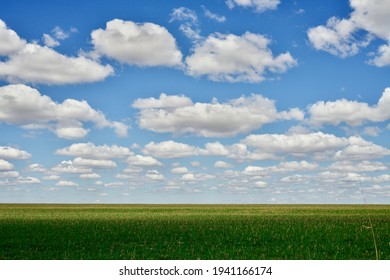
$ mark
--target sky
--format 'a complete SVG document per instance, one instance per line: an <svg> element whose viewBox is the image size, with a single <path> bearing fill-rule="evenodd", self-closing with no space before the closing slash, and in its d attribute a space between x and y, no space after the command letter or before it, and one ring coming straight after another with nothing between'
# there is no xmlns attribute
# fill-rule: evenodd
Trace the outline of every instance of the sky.
<svg viewBox="0 0 390 280"><path fill-rule="evenodd" d="M261 0L163 1L95 1L15 1L7 0L0 3L0 203L317 203L390 203L390 4L389 0L365 1Z"/></svg>

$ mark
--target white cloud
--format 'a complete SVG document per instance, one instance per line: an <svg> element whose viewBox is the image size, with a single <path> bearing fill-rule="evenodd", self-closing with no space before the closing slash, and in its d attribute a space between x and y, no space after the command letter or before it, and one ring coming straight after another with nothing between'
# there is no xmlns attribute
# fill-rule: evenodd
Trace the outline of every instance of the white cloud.
<svg viewBox="0 0 390 280"><path fill-rule="evenodd" d="M182 62L182 54L177 48L175 38L170 34L166 28L152 23L137 23L130 21L126 21L115 19L106 23L106 29L99 29L95 30L91 33L92 41L97 52L101 54L127 64L142 66L163 66L174 67L181 66Z"/></svg>
<svg viewBox="0 0 390 280"><path fill-rule="evenodd" d="M374 36L387 42L380 46L375 58L368 62L380 67L390 65L390 30L388 27L390 24L389 11L390 13L390 3L386 0L368 1L350 0L350 4L352 11L348 19L338 19L334 17L329 19L326 26L317 26L308 30L309 39L316 49L326 51L334 55L345 57L353 55L357 53L359 49L368 45ZM368 36L355 36L357 32L365 31Z"/></svg>
<svg viewBox="0 0 390 280"><path fill-rule="evenodd" d="M267 172L267 168L258 166L252 166L250 165L245 168L242 173L245 175L250 176L257 176L255 177L262 176L266 176Z"/></svg>
<svg viewBox="0 0 390 280"><path fill-rule="evenodd" d="M181 180L186 181L196 181L197 179L194 174L190 173L189 173L182 175Z"/></svg>
<svg viewBox="0 0 390 280"><path fill-rule="evenodd" d="M200 162L196 161L192 161L190 162L191 166L195 167L199 167L200 166Z"/></svg>
<svg viewBox="0 0 390 280"><path fill-rule="evenodd" d="M3 56L7 56L17 52L25 47L26 43L26 41L22 39L18 36L16 32L8 28L5 23L0 18L0 57Z"/></svg>
<svg viewBox="0 0 390 280"><path fill-rule="evenodd" d="M113 168L117 167L116 163L115 162L111 160L99 159L86 159L78 157L73 160L73 164L76 166L91 168Z"/></svg>
<svg viewBox="0 0 390 280"><path fill-rule="evenodd" d="M326 171L318 174L317 175L316 179L322 181L320 182L329 183L336 183L341 185L347 183L356 183L364 181L365 181L369 178L354 172L336 172Z"/></svg>
<svg viewBox="0 0 390 280"><path fill-rule="evenodd" d="M77 29L73 27L68 31L64 31L61 27L57 26L51 31L51 32L56 39L60 40L64 40L70 37L71 33L77 33L78 31Z"/></svg>
<svg viewBox="0 0 390 280"><path fill-rule="evenodd" d="M239 36L231 34L226 35L218 33L213 34L209 36L203 41L196 45L191 55L186 58L187 69L187 73L192 76L201 76L205 75L211 80L216 81L239 82L248 82L255 83L263 81L267 72L276 73L282 73L297 65L297 61L287 52L274 57L268 46L270 44L270 40L261 35L246 32L243 36Z"/></svg>
<svg viewBox="0 0 390 280"><path fill-rule="evenodd" d="M367 161L367 160L359 162L352 161L346 160L348 161L340 161L332 163L328 168L329 170L347 172L367 172L384 171L389 169L381 162L379 162Z"/></svg>
<svg viewBox="0 0 390 280"><path fill-rule="evenodd" d="M186 182L191 182L202 181L214 179L216 177L213 175L197 173L197 174L192 173L188 173L181 176L180 180Z"/></svg>
<svg viewBox="0 0 390 280"><path fill-rule="evenodd" d="M106 187L119 187L124 185L124 183L122 182L110 182L112 183L107 183L103 185Z"/></svg>
<svg viewBox="0 0 390 280"><path fill-rule="evenodd" d="M175 142L170 140L162 142L159 143L151 142L146 145L142 151L145 155L150 155L157 158L177 158L193 156L198 154L199 150L197 147L191 146L186 144Z"/></svg>
<svg viewBox="0 0 390 280"><path fill-rule="evenodd" d="M42 182L37 178L33 177L22 177L20 176L15 178L15 176L8 176L8 177L13 179L0 180L0 186L19 186L23 185L38 184Z"/></svg>
<svg viewBox="0 0 390 280"><path fill-rule="evenodd" d="M134 154L128 149L130 148L114 145L111 146L105 145L96 146L94 143L88 142L86 143L77 143L67 147L60 149L55 152L56 154L61 155L80 157L90 159L105 159L122 158Z"/></svg>
<svg viewBox="0 0 390 280"><path fill-rule="evenodd" d="M55 132L58 137L72 140L82 138L88 133L87 129L83 128L83 123L88 122L92 122L99 128L109 127L113 128L117 131L118 124L125 126L124 124L109 121L105 118L104 114L91 108L89 104L84 100L80 101L72 99L67 99L62 103L56 103L50 97L43 95L37 90L25 85L18 84L0 87L0 120L10 124L22 125L28 129L45 128ZM123 136L120 132L117 136Z"/></svg>
<svg viewBox="0 0 390 280"><path fill-rule="evenodd" d="M280 181L284 183L294 184L303 183L307 183L308 181L311 177L306 175L296 174L297 175L288 176L281 178Z"/></svg>
<svg viewBox="0 0 390 280"><path fill-rule="evenodd" d="M243 172L244 175L253 176L267 176L272 173L277 173L300 172L304 172L317 170L320 166L316 163L311 163L303 160L299 162L297 161L282 162L275 166L268 166L264 167L258 166L251 166L251 165L246 167Z"/></svg>
<svg viewBox="0 0 390 280"><path fill-rule="evenodd" d="M182 23L179 28L189 39L194 40L199 40L202 38L200 35L199 23L197 14L194 11L184 7L179 7L181 8L177 8L173 9L171 16L170 22L177 21L183 22Z"/></svg>
<svg viewBox="0 0 390 280"><path fill-rule="evenodd" d="M54 185L59 186L71 187L75 187L80 186L76 183L71 181L69 181L62 180L58 182Z"/></svg>
<svg viewBox="0 0 390 280"><path fill-rule="evenodd" d="M97 62L82 56L74 57L70 57L63 55L48 47L39 45L34 43L28 43L25 47L16 53L11 54L6 61L0 61L0 77L10 82L24 82L48 84L73 84L100 81L113 74L114 72L112 67L108 65L103 66Z"/></svg>
<svg viewBox="0 0 390 280"><path fill-rule="evenodd" d="M7 146L0 146L0 158L2 159L21 160L29 159L32 156L28 152L11 147ZM1 111L0 113L1 115Z"/></svg>
<svg viewBox="0 0 390 280"><path fill-rule="evenodd" d="M322 133L323 132L313 132L315 133L301 134L293 134L289 135L281 134L273 134L251 135L242 140L242 143L260 150L265 151L270 153L287 154L300 157L305 157L314 153L324 153L344 147L348 145L348 139L336 137L335 135Z"/></svg>
<svg viewBox="0 0 390 280"><path fill-rule="evenodd" d="M20 177L20 173L16 171L4 171L0 170L0 178L15 178Z"/></svg>
<svg viewBox="0 0 390 280"><path fill-rule="evenodd" d="M139 173L143 171L143 168L141 167L131 166L123 170L124 173L131 173L129 174Z"/></svg>
<svg viewBox="0 0 390 280"><path fill-rule="evenodd" d="M223 161L217 161L214 163L214 167L217 168L231 168L232 166L231 164Z"/></svg>
<svg viewBox="0 0 390 280"><path fill-rule="evenodd" d="M193 105L193 103L191 99L183 95L177 96L179 95L167 95L163 93L162 93L158 99L154 98L155 97L147 98L140 98L135 101L132 105L134 108L142 109L140 110L147 109L172 109L180 107L189 106Z"/></svg>
<svg viewBox="0 0 390 280"><path fill-rule="evenodd" d="M30 164L30 166L29 164L25 170L27 172L34 172L43 173L47 171L47 170L43 165L39 164Z"/></svg>
<svg viewBox="0 0 390 280"><path fill-rule="evenodd" d="M151 130L155 132L181 134L187 133L205 137L226 137L248 132L259 128L265 124L284 119L298 119L302 120L304 117L304 113L297 109L293 109L287 112L277 112L274 101L266 98L260 95L252 95L248 97L241 97L224 103L220 103L214 99L211 103L194 103L182 96L171 96L161 95L159 100L152 98L136 100L132 107L141 109L139 114L138 121L140 127ZM174 100L172 107L165 107L166 100Z"/></svg>
<svg viewBox="0 0 390 280"><path fill-rule="evenodd" d="M343 58L357 54L362 43L355 40L353 36L356 26L352 21L343 19L343 21L332 16L327 22L326 26L318 26L314 28L310 28L308 31L308 36L310 41L315 49L325 51L337 56L343 57Z"/></svg>
<svg viewBox="0 0 390 280"><path fill-rule="evenodd" d="M92 173L92 169L78 166L75 166L72 161L62 161L60 164L52 168L53 173L54 172L61 173L68 173L79 174Z"/></svg>
<svg viewBox="0 0 390 280"><path fill-rule="evenodd" d="M185 167L176 167L172 169L171 168L171 173L174 174L182 174L189 173L189 170Z"/></svg>
<svg viewBox="0 0 390 280"><path fill-rule="evenodd" d="M342 150L337 151L334 158L337 160L367 160L377 158L381 158L385 156L390 155L390 150L381 146L375 144L369 141L367 141L357 136L353 136L348 139L349 145Z"/></svg>
<svg viewBox="0 0 390 280"><path fill-rule="evenodd" d="M309 107L308 110L310 117L309 121L315 125L329 124L338 125L343 122L355 126L360 125L367 121L376 122L381 122L390 119L390 97L390 88L386 88L383 93L377 104L373 106L363 102L351 101L344 99L333 101L323 102L325 101L319 101Z"/></svg>
<svg viewBox="0 0 390 280"><path fill-rule="evenodd" d="M65 124L71 126L65 126L65 127L61 124L55 129L55 133L57 137L70 140L75 140L83 138L89 133L89 129L86 129L82 127L76 127L82 124L77 122L76 123L70 124Z"/></svg>
<svg viewBox="0 0 390 280"><path fill-rule="evenodd" d="M18 185L31 184L38 184L42 182L37 178L33 177L18 177L16 181L17 186Z"/></svg>
<svg viewBox="0 0 390 280"><path fill-rule="evenodd" d="M267 186L269 184L267 182L261 181L256 181L255 184L256 187L262 188Z"/></svg>
<svg viewBox="0 0 390 280"><path fill-rule="evenodd" d="M375 137L379 135L381 131L382 130L378 127L365 127L363 133L367 135Z"/></svg>
<svg viewBox="0 0 390 280"><path fill-rule="evenodd" d="M378 49L378 51L377 56L368 62L379 67L387 66L390 65L390 38L388 42L389 43L380 46Z"/></svg>
<svg viewBox="0 0 390 280"><path fill-rule="evenodd" d="M386 0L367 1L355 0L350 0L350 5L353 10L351 14L351 20L353 20L359 28L361 28L370 32L381 38L388 38L390 34L390 30L387 28L390 24L390 20L388 16L390 9L390 3Z"/></svg>
<svg viewBox="0 0 390 280"><path fill-rule="evenodd" d="M52 174L54 175L48 175L41 178L44 180L59 180L60 178L60 176L56 175Z"/></svg>
<svg viewBox="0 0 390 280"><path fill-rule="evenodd" d="M0 160L0 172L6 171L10 171L14 169L14 165L9 162L5 160L1 159Z"/></svg>
<svg viewBox="0 0 390 280"><path fill-rule="evenodd" d="M202 7L203 11L205 16L210 19L214 20L220 23L221 23L226 21L226 17L224 16L219 15L212 12L207 9L203 6Z"/></svg>
<svg viewBox="0 0 390 280"><path fill-rule="evenodd" d="M52 48L56 47L60 45L60 42L55 39L50 35L48 34L44 34L43 36L43 40L45 45Z"/></svg>
<svg viewBox="0 0 390 280"><path fill-rule="evenodd" d="M255 10L256 12L260 13L264 12L268 10L275 10L280 3L280 0L226 0L226 3L230 9L234 8L236 6L240 6L246 8L251 8Z"/></svg>
<svg viewBox="0 0 390 280"><path fill-rule="evenodd" d="M283 172L281 173L290 172L296 172L311 171L315 170L319 168L319 165L316 163L311 163L304 160L299 162L295 161L286 162L282 162L276 166L269 169L272 172Z"/></svg>
<svg viewBox="0 0 390 280"><path fill-rule="evenodd" d="M147 174L145 174L145 178L146 178L153 181L161 181L165 180L165 177L156 170L148 170Z"/></svg>
<svg viewBox="0 0 390 280"><path fill-rule="evenodd" d="M146 167L155 166L162 166L162 163L150 156L135 155L127 158L127 161L130 166Z"/></svg>
<svg viewBox="0 0 390 280"><path fill-rule="evenodd" d="M215 156L225 156L229 155L230 152L229 149L219 142L214 142L212 143L206 143L205 148L207 152L208 155Z"/></svg>

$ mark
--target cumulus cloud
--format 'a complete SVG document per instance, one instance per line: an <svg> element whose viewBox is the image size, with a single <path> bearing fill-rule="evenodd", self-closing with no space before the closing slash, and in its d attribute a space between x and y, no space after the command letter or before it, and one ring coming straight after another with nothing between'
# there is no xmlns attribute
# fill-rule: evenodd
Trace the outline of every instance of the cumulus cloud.
<svg viewBox="0 0 390 280"><path fill-rule="evenodd" d="M171 173L174 174L182 174L189 173L189 170L185 167L176 167L172 169L171 168Z"/></svg>
<svg viewBox="0 0 390 280"><path fill-rule="evenodd" d="M390 31L388 27L390 23L389 15L390 5L387 0L369 1L350 0L350 4L352 11L349 18L342 19L338 19L334 17L330 18L325 26L322 25L308 29L309 40L316 49L325 51L337 56L344 57L355 55L359 49L368 45L373 37L380 38L386 42L379 47L375 57L368 62L380 67L390 65ZM366 32L367 36L357 36L357 32Z"/></svg>
<svg viewBox="0 0 390 280"><path fill-rule="evenodd" d="M142 109L164 109L175 108L179 107L190 106L193 104L192 100L188 97L181 95L180 96L176 95L169 95L162 93L158 99L153 97L149 98L140 98L135 101L132 106L135 108Z"/></svg>
<svg viewBox="0 0 390 280"><path fill-rule="evenodd" d="M2 159L21 160L29 159L31 156L31 154L25 151L15 148L7 146L0 146L0 158Z"/></svg>
<svg viewBox="0 0 390 280"><path fill-rule="evenodd" d="M240 6L246 8L251 8L255 10L256 12L260 13L264 12L268 10L275 10L280 3L280 0L226 0L226 3L230 9L234 8L236 6Z"/></svg>
<svg viewBox="0 0 390 280"><path fill-rule="evenodd" d="M187 173L189 174L184 174L180 179L183 181L191 182L202 181L206 181L214 179L217 176L213 175L200 173Z"/></svg>
<svg viewBox="0 0 390 280"><path fill-rule="evenodd" d="M171 96L161 95L159 100L153 98L143 99L139 99L133 103L133 107L140 109L138 120L140 127L151 130L155 132L181 134L187 133L205 137L226 137L248 132L259 128L265 124L284 119L298 119L302 120L304 117L304 113L297 109L293 109L287 112L277 112L274 101L266 98L260 95L252 95L248 97L241 97L224 103L220 103L215 99L210 103L194 103L188 98L181 96ZM171 105L165 106L167 99L174 100Z"/></svg>
<svg viewBox="0 0 390 280"><path fill-rule="evenodd" d="M103 185L106 187L119 187L124 185L124 183L122 182L110 182L112 183L107 183Z"/></svg>
<svg viewBox="0 0 390 280"><path fill-rule="evenodd" d="M332 134L326 134L322 132L312 132L314 133L302 134L273 134L251 135L242 140L242 143L262 151L266 151L270 153L287 154L300 157L305 157L305 156L317 153L323 153L335 150L344 147L348 145L348 138L340 138Z"/></svg>
<svg viewBox="0 0 390 280"><path fill-rule="evenodd" d="M258 166L248 166L244 169L243 174L249 176L267 176L271 173L279 173L298 172L313 171L319 168L319 165L316 163L311 163L304 160L299 162L297 161L282 162L275 166L268 166L264 167Z"/></svg>
<svg viewBox="0 0 390 280"><path fill-rule="evenodd" d="M145 178L150 180L153 181L161 181L165 180L165 177L156 170L148 170L146 174L145 173Z"/></svg>
<svg viewBox="0 0 390 280"><path fill-rule="evenodd" d="M55 47L60 43L48 34L44 34L44 40L47 46L41 46L36 43L28 43L17 35L16 32L8 28L4 22L0 20L0 56L4 56L7 58L0 60L0 79L4 79L11 83L20 82L24 82L48 84L70 84L100 81L113 74L113 68L108 65L102 65L95 61L80 55L76 57L70 57L59 53L49 47Z"/></svg>
<svg viewBox="0 0 390 280"><path fill-rule="evenodd" d="M193 156L198 154L199 150L197 147L191 146L186 144L180 143L170 140L168 141L164 141L159 143L151 142L146 145L143 150L143 154L150 155L157 158L177 158Z"/></svg>
<svg viewBox="0 0 390 280"><path fill-rule="evenodd" d="M93 143L89 142L87 143L76 143L64 148L57 150L55 153L59 155L73 156L78 157L90 159L104 159L123 158L129 156L133 154L129 149L130 148L114 145L111 146L107 145L103 145L97 146Z"/></svg>
<svg viewBox="0 0 390 280"><path fill-rule="evenodd" d="M217 168L231 168L232 166L233 165L224 161L217 161L214 163L214 167Z"/></svg>
<svg viewBox="0 0 390 280"><path fill-rule="evenodd" d="M45 180L59 180L60 178L60 176L52 174L52 175L43 176L42 179Z"/></svg>
<svg viewBox="0 0 390 280"><path fill-rule="evenodd" d="M106 29L99 29L95 30L91 33L92 41L96 51L100 54L116 60L122 63L141 66L160 66L177 67L182 65L182 54L177 47L175 38L170 34L166 28L152 23L137 23L130 21L124 21L119 19L115 19L106 23Z"/></svg>
<svg viewBox="0 0 390 280"><path fill-rule="evenodd" d="M86 159L78 157L73 160L73 164L76 166L84 167L89 168L114 168L117 166L115 162L111 160L99 159Z"/></svg>
<svg viewBox="0 0 390 280"><path fill-rule="evenodd" d="M75 187L80 186L76 183L71 181L69 181L62 180L58 182L54 185L59 186L71 187Z"/></svg>
<svg viewBox="0 0 390 280"><path fill-rule="evenodd" d="M322 50L343 58L357 54L361 46L366 44L366 42L360 42L356 40L353 36L354 31L356 30L356 26L352 21L343 19L343 21L335 17L331 17L327 22L326 26L318 26L314 28L310 28L308 31L308 37L314 48L318 50Z"/></svg>
<svg viewBox="0 0 390 280"><path fill-rule="evenodd" d="M9 176L13 179L8 179L1 181L0 182L0 186L19 186L23 185L38 184L42 182L37 178L33 177L27 177L17 176L19 177Z"/></svg>
<svg viewBox="0 0 390 280"><path fill-rule="evenodd" d="M317 102L308 108L308 112L310 115L309 121L313 124L318 125L327 124L338 125L343 122L354 126L361 125L365 122L369 121L374 122L382 122L390 119L390 97L390 88L386 88L383 93L377 104L372 106L366 103L354 101L351 101L344 99L326 102L322 101Z"/></svg>
<svg viewBox="0 0 390 280"><path fill-rule="evenodd" d="M289 52L283 53L277 56L273 56L272 52L268 46L271 41L262 35L247 32L241 36L230 34L226 35L218 33L210 35L204 40L194 47L192 54L187 57L185 61L187 66L187 73L192 76L206 76L211 80L216 81L239 82L248 82L255 83L263 81L267 72L276 73L282 73L297 65L297 61L291 56Z"/></svg>
<svg viewBox="0 0 390 280"><path fill-rule="evenodd" d="M211 143L206 143L205 148L207 152L208 155L215 156L226 156L230 154L230 153L229 149L219 142L213 142Z"/></svg>
<svg viewBox="0 0 390 280"><path fill-rule="evenodd" d="M0 172L6 171L10 171L14 169L14 165L9 162L5 160L1 159L0 160Z"/></svg>
<svg viewBox="0 0 390 280"><path fill-rule="evenodd" d="M36 164L29 164L25 170L27 172L34 172L43 173L47 171L47 170L43 165L35 163Z"/></svg>
<svg viewBox="0 0 390 280"><path fill-rule="evenodd" d="M360 137L356 136L353 136L348 139L349 145L342 150L336 152L334 159L339 160L367 160L377 158L381 158L390 155L390 150L384 147L375 144L369 141L367 141Z"/></svg>
<svg viewBox="0 0 390 280"><path fill-rule="evenodd" d="M62 103L57 103L47 96L41 95L39 91L26 85L17 84L0 87L0 120L9 124L21 125L25 128L30 129L45 128L54 132L58 137L68 139L79 139L85 137L89 130L83 127L83 123L90 122L94 123L96 127L101 128L107 127L114 128L118 136L123 136L124 131L120 130L118 134L118 126L122 127L127 125L121 123L108 121L102 112L94 110L86 101L80 101L72 99L67 99Z"/></svg>
<svg viewBox="0 0 390 280"><path fill-rule="evenodd" d="M16 178L20 177L20 173L16 171L6 171L0 170L0 178Z"/></svg>
<svg viewBox="0 0 390 280"><path fill-rule="evenodd" d="M363 161L359 162L347 160L345 161L340 161L332 163L328 168L328 169L333 171L352 172L370 172L383 171L388 170L387 166L385 165L381 162L376 161L376 162L364 160L366 161Z"/></svg>
<svg viewBox="0 0 390 280"><path fill-rule="evenodd" d="M135 155L127 158L127 161L130 166L146 167L157 166L162 166L162 163L150 156Z"/></svg>
<svg viewBox="0 0 390 280"><path fill-rule="evenodd" d="M17 52L22 49L26 46L26 41L22 39L18 36L16 32L10 29L6 26L5 22L0 19L0 56L7 56Z"/></svg>
<svg viewBox="0 0 390 280"><path fill-rule="evenodd" d="M87 168L83 166L77 166L71 161L62 161L61 163L56 166L52 168L52 171L58 173L63 173L80 174L84 174L93 173L91 168Z"/></svg>

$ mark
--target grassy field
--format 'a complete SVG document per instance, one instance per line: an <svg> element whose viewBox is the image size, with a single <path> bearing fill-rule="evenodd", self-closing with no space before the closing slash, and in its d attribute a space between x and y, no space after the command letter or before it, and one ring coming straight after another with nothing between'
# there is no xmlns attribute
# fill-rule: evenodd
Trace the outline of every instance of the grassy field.
<svg viewBox="0 0 390 280"><path fill-rule="evenodd" d="M0 259L340 259L377 259L390 259L390 205L265 205L22 205L0 204ZM376 251L369 216L372 223L376 241Z"/></svg>

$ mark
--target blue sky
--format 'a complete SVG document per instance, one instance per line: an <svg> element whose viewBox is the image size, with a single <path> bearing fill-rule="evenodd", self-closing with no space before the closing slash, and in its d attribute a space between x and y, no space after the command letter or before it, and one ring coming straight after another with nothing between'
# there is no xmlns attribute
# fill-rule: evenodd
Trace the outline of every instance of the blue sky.
<svg viewBox="0 0 390 280"><path fill-rule="evenodd" d="M390 1L356 1L215 0L211 1L164 1L164 5L157 1L6 1L0 6L0 202L117 203L363 203L363 191L368 203L390 203L389 145L390 127L390 31Z"/></svg>

